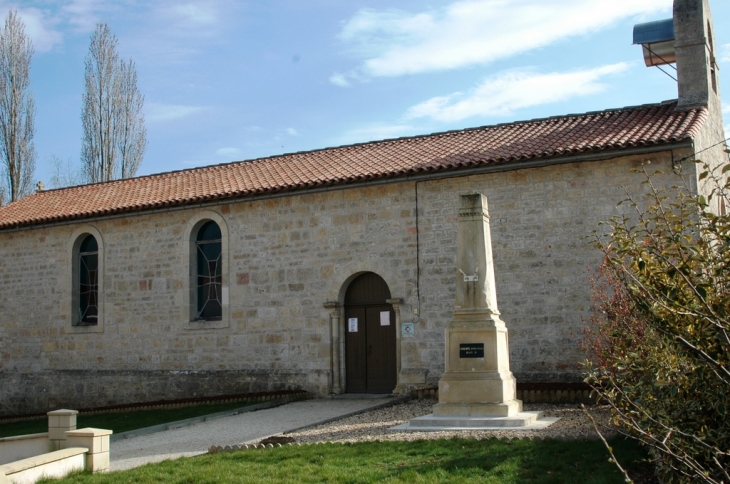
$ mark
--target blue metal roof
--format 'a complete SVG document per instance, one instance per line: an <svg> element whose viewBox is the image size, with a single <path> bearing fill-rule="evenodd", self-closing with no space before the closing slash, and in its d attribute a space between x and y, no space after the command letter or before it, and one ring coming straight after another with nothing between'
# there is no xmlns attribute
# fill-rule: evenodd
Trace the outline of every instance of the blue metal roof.
<svg viewBox="0 0 730 484"><path fill-rule="evenodd" d="M635 25L633 31L633 44L638 44L655 43L674 40L675 36L674 31L674 24L673 19L662 20L639 24Z"/></svg>

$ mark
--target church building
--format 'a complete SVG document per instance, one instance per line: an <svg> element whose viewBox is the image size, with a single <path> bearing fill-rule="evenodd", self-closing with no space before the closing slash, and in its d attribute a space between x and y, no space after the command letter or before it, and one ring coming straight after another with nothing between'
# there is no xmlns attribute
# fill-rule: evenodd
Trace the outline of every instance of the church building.
<svg viewBox="0 0 730 484"><path fill-rule="evenodd" d="M666 173L654 179L659 186L675 185L678 173L697 194L705 191L694 158L716 166L727 163L711 19L707 0L675 0L671 49L678 72L678 99L660 103L337 147L62 189L41 191L0 209L0 416L72 408L284 389L303 389L319 395L346 393L402 393L435 386L444 369L444 330L453 314L456 278L474 269L456 266L456 228L460 195L479 192L488 198L499 309L509 331L510 365L519 383L581 381L581 333L591 311L589 269L598 267L602 256L587 237L602 221L631 209L617 204L629 193L641 193L642 176L631 171L645 163ZM652 42L642 47L651 54Z"/></svg>

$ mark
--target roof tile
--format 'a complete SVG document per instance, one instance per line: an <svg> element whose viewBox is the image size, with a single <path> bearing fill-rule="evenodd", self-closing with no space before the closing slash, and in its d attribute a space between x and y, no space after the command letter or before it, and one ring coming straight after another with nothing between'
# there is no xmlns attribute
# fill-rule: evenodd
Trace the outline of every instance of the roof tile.
<svg viewBox="0 0 730 484"><path fill-rule="evenodd" d="M468 166L480 166L634 147L667 144L696 136L707 116L706 108L676 111L676 101L658 104L519 122L324 149L114 181L40 192L0 208L0 229L6 229L76 219L189 204L201 201L238 197L318 186L341 185L360 180L397 177L407 174L452 170Z"/></svg>

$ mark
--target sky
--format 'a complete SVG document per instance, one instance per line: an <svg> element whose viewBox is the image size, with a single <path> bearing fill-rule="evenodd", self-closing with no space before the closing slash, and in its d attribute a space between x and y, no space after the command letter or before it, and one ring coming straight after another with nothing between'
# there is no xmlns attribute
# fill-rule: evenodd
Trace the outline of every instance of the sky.
<svg viewBox="0 0 730 484"><path fill-rule="evenodd" d="M54 170L54 158L70 169L80 166L82 128L80 115L85 63L91 35L99 21L107 24L118 39L119 55L136 63L139 89L143 95L148 145L138 176L320 148L657 102L677 98L676 82L656 68L644 67L640 46L631 45L633 24L671 17L672 0L265 0L113 0L24 0L18 3L0 0L0 16L12 8L19 10L35 49L31 70L31 88L36 104L35 145L37 156L35 178L49 186ZM730 28L730 1L709 0L715 20L719 66L730 65ZM721 90L729 96L723 106L727 136L730 131L730 73L720 70Z"/></svg>

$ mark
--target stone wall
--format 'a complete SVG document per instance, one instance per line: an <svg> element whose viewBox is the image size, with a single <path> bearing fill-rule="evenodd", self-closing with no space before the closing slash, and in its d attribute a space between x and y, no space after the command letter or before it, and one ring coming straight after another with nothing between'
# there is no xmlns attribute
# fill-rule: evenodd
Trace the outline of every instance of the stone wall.
<svg viewBox="0 0 730 484"><path fill-rule="evenodd" d="M581 332L589 316L590 301L589 268L596 268L602 258L588 237L601 221L615 215L633 212L629 205L616 206L626 196L623 186L631 193L641 193L643 176L630 171L651 160L650 171L660 169L671 175L671 153L571 164L449 179L419 184L421 295L422 318L417 327L418 338L403 343L403 367L426 365L428 372L425 383L435 385L443 368L443 329L453 310L455 287L456 232L459 194L474 191L485 194L488 198L497 290L498 307L509 331L511 369L519 381L576 381L580 379L580 364L584 357L580 349ZM670 185L679 181L671 176L656 177L658 185ZM694 164L686 163L685 176L691 180Z"/></svg>
<svg viewBox="0 0 730 484"><path fill-rule="evenodd" d="M0 385L3 389L2 415L27 414L36 409L58 407L89 408L133 402L148 402L157 397L164 396L169 399L175 397L192 399L206 396L227 395L231 388L240 389L243 393L268 392L298 388L308 379L306 374L293 372L244 370L196 371L112 370L46 370L41 372L27 373L0 372Z"/></svg>
<svg viewBox="0 0 730 484"><path fill-rule="evenodd" d="M329 392L331 377L331 345L329 313L322 305L327 301L342 299L346 282L362 271L375 271L388 282L393 297L410 298L416 272L413 192L396 184L176 211L91 221L0 234L0 292L3 298L0 374L4 385L0 412L41 411L51 402L57 406L85 406L182 397L201 392L225 394L283 388L302 388L321 394ZM222 219L228 236L224 275L229 302L223 321L211 327L190 321L188 306L191 221L211 216ZM72 327L71 283L72 245L85 232L101 234L103 321L97 328ZM78 399L95 399L82 405Z"/></svg>
<svg viewBox="0 0 730 484"><path fill-rule="evenodd" d="M392 297L402 299L401 322L415 322L415 337L398 339L401 348L400 391L435 384L443 370L443 331L453 312L458 195L477 190L488 196L499 307L510 334L511 366L520 381L578 381L580 332L590 306L587 268L596 266L601 256L585 238L601 221L617 213L616 203L624 197L622 184L634 191L642 179L628 171L647 158L671 172L671 152L656 155L563 165L417 182L413 181L121 217L0 233L0 292L3 296L0 347L0 414L41 412L50 407L84 407L197 396L298 388L324 395L330 391L333 369L341 368L333 359L330 313L322 305L330 300L342 302L347 285L359 272L374 271L388 283ZM218 219L224 226L224 284L228 297L223 320L213 325L190 322L190 233L197 220ZM71 274L73 240L87 231L100 234L103 264L103 324L91 329L72 327Z"/></svg>

